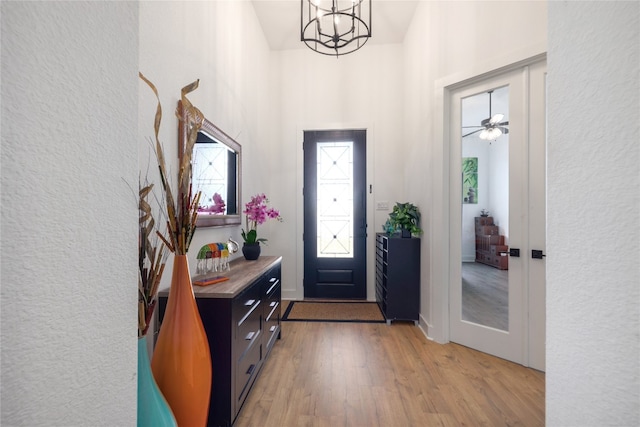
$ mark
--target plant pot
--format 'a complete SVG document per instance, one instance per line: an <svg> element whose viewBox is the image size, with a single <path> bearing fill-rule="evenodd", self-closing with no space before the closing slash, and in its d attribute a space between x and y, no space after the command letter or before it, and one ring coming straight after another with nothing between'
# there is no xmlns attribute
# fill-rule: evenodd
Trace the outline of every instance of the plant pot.
<svg viewBox="0 0 640 427"><path fill-rule="evenodd" d="M257 260L260 255L261 251L260 245L259 242L255 242L257 243L244 243L242 249L243 254L246 260Z"/></svg>
<svg viewBox="0 0 640 427"><path fill-rule="evenodd" d="M401 230L401 237L404 238L411 238L411 231L409 229L403 228Z"/></svg>

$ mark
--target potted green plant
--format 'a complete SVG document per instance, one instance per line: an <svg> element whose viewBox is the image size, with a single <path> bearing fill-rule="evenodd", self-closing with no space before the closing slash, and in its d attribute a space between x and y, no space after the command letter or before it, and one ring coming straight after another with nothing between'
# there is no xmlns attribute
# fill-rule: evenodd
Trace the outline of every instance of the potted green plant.
<svg viewBox="0 0 640 427"><path fill-rule="evenodd" d="M421 216L418 207L413 204L408 202L404 203L397 202L389 216L383 228L389 235L400 231L403 238L409 238L413 235L420 235L422 231L419 226Z"/></svg>

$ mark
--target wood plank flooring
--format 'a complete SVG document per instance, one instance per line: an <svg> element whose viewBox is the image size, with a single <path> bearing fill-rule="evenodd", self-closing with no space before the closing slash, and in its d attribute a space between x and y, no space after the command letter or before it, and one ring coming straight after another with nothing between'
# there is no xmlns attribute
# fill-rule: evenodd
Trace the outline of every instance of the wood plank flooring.
<svg viewBox="0 0 640 427"><path fill-rule="evenodd" d="M508 331L508 270L500 270L484 264L470 262L462 264L462 319L468 321L502 330Z"/></svg>
<svg viewBox="0 0 640 427"><path fill-rule="evenodd" d="M390 324L295 322L283 322L282 339L277 342L235 423L234 427L407 427L438 426L544 426L544 393L545 381L543 373L454 344L441 345L428 340L413 323L394 322Z"/></svg>

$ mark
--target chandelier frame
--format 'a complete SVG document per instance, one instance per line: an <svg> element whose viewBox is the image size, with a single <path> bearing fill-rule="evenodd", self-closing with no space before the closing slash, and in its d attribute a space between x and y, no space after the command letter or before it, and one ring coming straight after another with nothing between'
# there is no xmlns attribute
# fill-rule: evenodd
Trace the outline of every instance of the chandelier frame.
<svg viewBox="0 0 640 427"><path fill-rule="evenodd" d="M354 52L364 46L372 34L371 28L371 6L372 0L301 0L301 40L312 50L324 55L336 57Z"/></svg>

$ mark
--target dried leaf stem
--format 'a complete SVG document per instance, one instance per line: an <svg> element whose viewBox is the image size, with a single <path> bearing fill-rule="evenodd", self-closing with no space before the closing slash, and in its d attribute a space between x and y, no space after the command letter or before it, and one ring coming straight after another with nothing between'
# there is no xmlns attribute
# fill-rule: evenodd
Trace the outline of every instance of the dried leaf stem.
<svg viewBox="0 0 640 427"><path fill-rule="evenodd" d="M197 211L199 206L200 192L192 193L192 155L198 132L202 126L204 116L198 109L191 104L186 95L196 89L199 84L199 79L181 89L182 108L186 111L187 141L179 166L177 186L177 193L174 195L167 171L164 153L159 138L159 133L162 114L162 109L156 87L139 72L140 78L152 89L158 101L154 122L155 142L155 149L164 196L168 221L168 235L160 237L171 252L184 256L187 252L196 228ZM183 120L182 116L177 114L179 119Z"/></svg>
<svg viewBox="0 0 640 427"><path fill-rule="evenodd" d="M196 228L197 211L199 206L200 192L192 193L192 165L191 161L193 149L204 118L201 112L191 104L186 95L198 87L198 80L184 87L181 91L182 106L186 111L187 143L179 167L177 190L175 197L167 171L164 152L159 139L162 110L156 87L140 72L139 77L152 89L158 102L154 119L155 149L163 192L163 204L167 218L167 227L166 234L161 233L155 226L151 207L147 199L152 192L153 184L143 186L139 185L139 285L138 336L143 336L147 333L156 304L157 293L168 255L167 250L183 256L187 253ZM178 115L179 119L183 120L182 116Z"/></svg>
<svg viewBox="0 0 640 427"><path fill-rule="evenodd" d="M138 294L139 298L138 313L138 337L143 336L147 333L156 303L157 290L163 273L167 257L167 247L164 243L158 241L151 207L147 200L153 188L153 183L144 187L140 184L139 197L139 282Z"/></svg>

